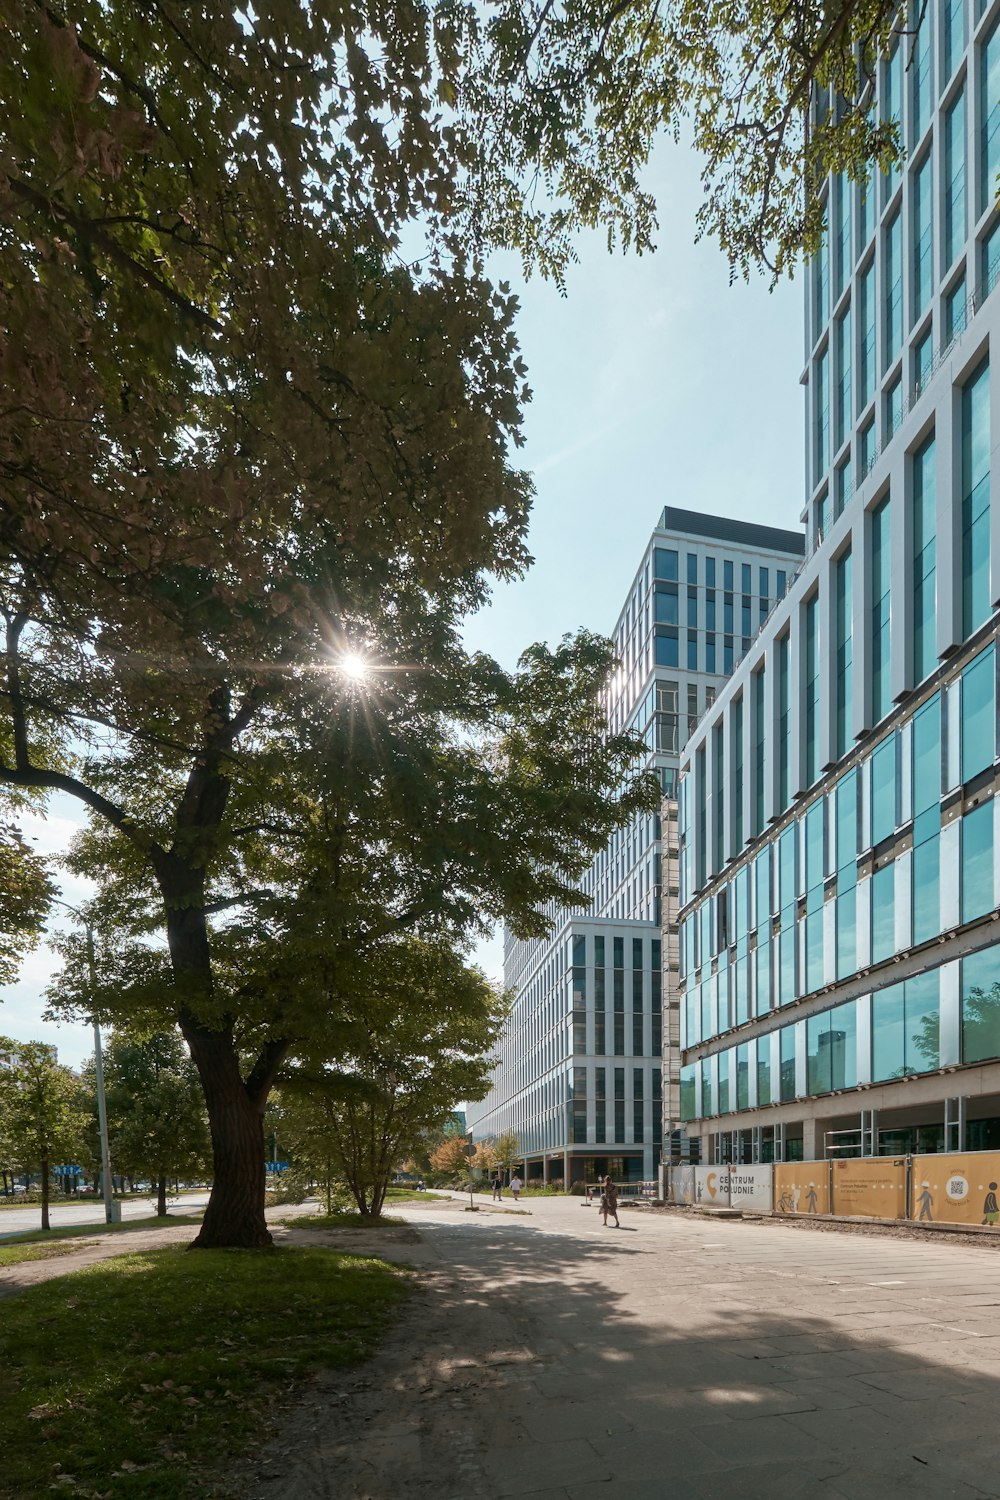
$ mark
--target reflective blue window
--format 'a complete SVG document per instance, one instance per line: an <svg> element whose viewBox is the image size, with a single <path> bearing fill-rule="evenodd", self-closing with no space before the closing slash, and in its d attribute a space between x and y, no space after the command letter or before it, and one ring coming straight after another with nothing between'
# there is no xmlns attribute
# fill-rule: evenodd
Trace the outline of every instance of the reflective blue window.
<svg viewBox="0 0 1000 1500"><path fill-rule="evenodd" d="M885 231L884 248L885 302L884 337L884 369L888 368L899 353L902 344L903 330L902 265L902 224L898 209Z"/></svg>
<svg viewBox="0 0 1000 1500"><path fill-rule="evenodd" d="M989 583L990 520L989 513L990 434L989 413L989 366L985 362L962 390L962 534L963 627L966 637L988 618L990 612Z"/></svg>
<svg viewBox="0 0 1000 1500"><path fill-rule="evenodd" d="M982 48L981 71L981 138L980 213L984 212L996 196L997 177L1000 172L1000 24L995 22Z"/></svg>
<svg viewBox="0 0 1000 1500"><path fill-rule="evenodd" d="M928 809L937 807L940 802L942 771L941 720L941 694L936 694L914 715L912 736L913 754L913 811L915 817Z"/></svg>
<svg viewBox="0 0 1000 1500"><path fill-rule="evenodd" d="M962 90L944 116L944 195L945 201L944 254L945 268L951 266L964 246L966 235L966 131L965 94Z"/></svg>
<svg viewBox="0 0 1000 1500"><path fill-rule="evenodd" d="M895 735L891 735L873 752L871 764L871 843L876 845L894 832L897 825L897 795L896 742Z"/></svg>
<svg viewBox="0 0 1000 1500"><path fill-rule="evenodd" d="M913 178L912 219L913 300L912 321L917 321L928 304L933 284L932 156L929 152ZM930 29L921 28L920 36Z"/></svg>
<svg viewBox="0 0 1000 1500"><path fill-rule="evenodd" d="M796 1098L795 1075L795 1026L791 1025L780 1029L780 1097L782 1102Z"/></svg>
<svg viewBox="0 0 1000 1500"><path fill-rule="evenodd" d="M961 764L963 782L967 782L980 772L992 765L995 757L996 722L994 648L990 647L979 655L964 669L961 679L961 729L962 733Z"/></svg>
<svg viewBox="0 0 1000 1500"><path fill-rule="evenodd" d="M876 723L889 712L891 705L891 660L890 639L891 617L890 582L890 503L887 498L871 513L871 552L872 584L871 624L872 676L872 720Z"/></svg>
<svg viewBox="0 0 1000 1500"><path fill-rule="evenodd" d="M678 581L678 551L659 548L654 548L654 577L665 580Z"/></svg>
<svg viewBox="0 0 1000 1500"><path fill-rule="evenodd" d="M895 954L895 863L891 862L873 874L871 881L871 958L873 963L879 963Z"/></svg>
<svg viewBox="0 0 1000 1500"><path fill-rule="evenodd" d="M994 946L961 960L962 1052L962 1061L968 1063L1000 1056L1000 947Z"/></svg>
<svg viewBox="0 0 1000 1500"><path fill-rule="evenodd" d="M913 582L914 676L918 683L935 669L937 662L936 637L936 457L935 440L932 435L914 455L912 472L913 488Z"/></svg>
<svg viewBox="0 0 1000 1500"><path fill-rule="evenodd" d="M967 814L962 821L961 896L962 922L970 921L993 910L993 803L989 801Z"/></svg>

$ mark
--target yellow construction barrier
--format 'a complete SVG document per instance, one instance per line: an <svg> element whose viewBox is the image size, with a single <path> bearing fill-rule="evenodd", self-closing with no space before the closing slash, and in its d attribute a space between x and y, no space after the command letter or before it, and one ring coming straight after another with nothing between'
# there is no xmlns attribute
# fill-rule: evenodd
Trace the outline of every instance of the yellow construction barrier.
<svg viewBox="0 0 1000 1500"><path fill-rule="evenodd" d="M799 1163L776 1163L774 1167L774 1212L783 1215L799 1215L828 1214L830 1210L829 1164L824 1161Z"/></svg>
<svg viewBox="0 0 1000 1500"><path fill-rule="evenodd" d="M912 1157L910 1217L917 1222L943 1222L996 1227L1000 1222L1000 1152L921 1155Z"/></svg>
<svg viewBox="0 0 1000 1500"><path fill-rule="evenodd" d="M903 1219L907 1218L906 1158L879 1157L862 1159L836 1159L832 1161L832 1214L845 1217L869 1217L883 1219Z"/></svg>

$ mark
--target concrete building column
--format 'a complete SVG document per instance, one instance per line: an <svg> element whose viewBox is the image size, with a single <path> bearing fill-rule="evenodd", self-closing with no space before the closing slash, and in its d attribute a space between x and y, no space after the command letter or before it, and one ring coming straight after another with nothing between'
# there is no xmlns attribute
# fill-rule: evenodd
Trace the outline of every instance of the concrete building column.
<svg viewBox="0 0 1000 1500"><path fill-rule="evenodd" d="M822 1159L825 1153L824 1149L825 1145L822 1123L814 1118L805 1118L802 1123L803 1135L803 1157L806 1161Z"/></svg>

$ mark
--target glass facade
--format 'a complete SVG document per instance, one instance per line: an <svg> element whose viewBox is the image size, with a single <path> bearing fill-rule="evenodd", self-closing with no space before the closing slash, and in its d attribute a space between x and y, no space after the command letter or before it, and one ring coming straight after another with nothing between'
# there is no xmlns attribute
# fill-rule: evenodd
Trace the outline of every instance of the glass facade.
<svg viewBox="0 0 1000 1500"><path fill-rule="evenodd" d="M989 549L990 537L989 492L990 457L989 448L989 366L985 362L962 390L961 402L962 550L962 618L964 635L969 636L988 616L990 607L989 592Z"/></svg>
<svg viewBox="0 0 1000 1500"><path fill-rule="evenodd" d="M890 578L890 503L887 498L872 512L870 546L872 575L871 636L871 649L872 721L877 722L888 713L891 705L891 611Z"/></svg>
<svg viewBox="0 0 1000 1500"><path fill-rule="evenodd" d="M937 663L936 634L937 611L936 606L936 450L934 437L930 436L917 451L912 460L913 610L914 679L919 682L933 671Z"/></svg>

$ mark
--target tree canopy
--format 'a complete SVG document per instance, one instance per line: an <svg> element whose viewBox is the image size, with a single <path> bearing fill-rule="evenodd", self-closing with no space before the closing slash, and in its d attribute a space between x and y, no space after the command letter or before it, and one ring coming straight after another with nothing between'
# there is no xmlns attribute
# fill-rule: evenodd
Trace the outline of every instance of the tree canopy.
<svg viewBox="0 0 1000 1500"><path fill-rule="evenodd" d="M0 1068L0 1146L10 1167L41 1174L41 1228L49 1230L50 1175L54 1166L73 1163L85 1147L88 1118L84 1090L77 1074L58 1062L54 1048L39 1042L20 1043L0 1036L0 1050L10 1055L11 1065Z"/></svg>

